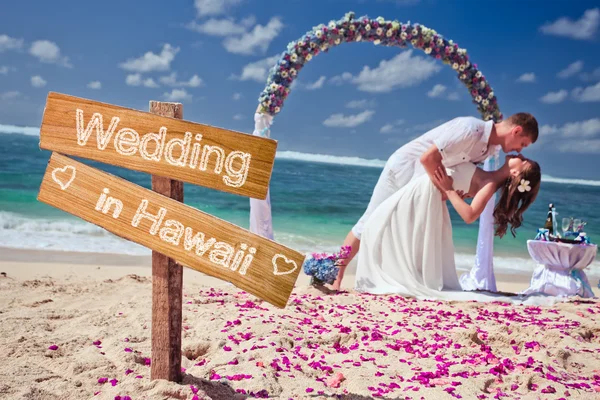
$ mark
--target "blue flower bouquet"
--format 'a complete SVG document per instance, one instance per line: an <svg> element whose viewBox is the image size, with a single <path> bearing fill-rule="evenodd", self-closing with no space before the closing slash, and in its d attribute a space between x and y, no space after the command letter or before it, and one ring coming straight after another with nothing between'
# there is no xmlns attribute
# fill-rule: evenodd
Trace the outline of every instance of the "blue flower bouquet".
<svg viewBox="0 0 600 400"><path fill-rule="evenodd" d="M303 265L303 269L306 274L312 277L311 282L312 285L332 284L337 277L339 269L338 265L341 260L346 259L349 255L351 250L351 246L343 246L339 253L335 253L330 255L325 253L313 253L311 257L306 260Z"/></svg>

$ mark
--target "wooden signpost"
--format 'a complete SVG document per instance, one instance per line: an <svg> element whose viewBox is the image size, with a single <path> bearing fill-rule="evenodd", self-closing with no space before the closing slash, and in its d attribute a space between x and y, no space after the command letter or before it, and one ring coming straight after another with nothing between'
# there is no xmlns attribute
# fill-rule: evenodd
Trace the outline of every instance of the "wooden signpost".
<svg viewBox="0 0 600 400"><path fill-rule="evenodd" d="M265 198L274 160L276 141L179 120L182 116L181 104L151 102L151 114L50 92L40 132L40 147L53 151L40 188L38 200L70 213L124 238L153 249L152 379L180 380L181 363L182 269L180 264L226 281L280 308L285 307L305 258L303 254L230 223L183 204L183 184L180 180L251 197ZM63 155L59 152L152 173L152 191L89 166ZM204 147L189 142L187 138L196 136L209 137L209 148L204 159Z"/></svg>
<svg viewBox="0 0 600 400"><path fill-rule="evenodd" d="M177 382L181 380L182 314L183 288L183 267L173 259L159 252L152 250L152 318L151 353L155 363L151 365L151 379L164 379ZM160 176L152 175L152 189L158 193L180 202L184 202L184 193L183 182ZM179 103L165 103L150 101L150 112L162 116L183 119L183 105Z"/></svg>
<svg viewBox="0 0 600 400"><path fill-rule="evenodd" d="M40 131L40 148L89 159L228 192L260 199L266 198L277 146L274 140L195 123L51 92L48 96Z"/></svg>

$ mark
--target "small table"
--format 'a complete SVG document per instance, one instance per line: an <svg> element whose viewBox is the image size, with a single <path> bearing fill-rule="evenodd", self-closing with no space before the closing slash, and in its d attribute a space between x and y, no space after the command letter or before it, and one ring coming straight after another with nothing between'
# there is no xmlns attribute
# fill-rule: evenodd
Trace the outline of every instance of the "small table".
<svg viewBox="0 0 600 400"><path fill-rule="evenodd" d="M573 296L578 295L585 298L594 296L588 278L583 270L592 263L597 253L597 244L573 244L536 240L528 240L527 245L530 255L538 264L532 275L530 287L521 293L526 294L542 293L555 296Z"/></svg>

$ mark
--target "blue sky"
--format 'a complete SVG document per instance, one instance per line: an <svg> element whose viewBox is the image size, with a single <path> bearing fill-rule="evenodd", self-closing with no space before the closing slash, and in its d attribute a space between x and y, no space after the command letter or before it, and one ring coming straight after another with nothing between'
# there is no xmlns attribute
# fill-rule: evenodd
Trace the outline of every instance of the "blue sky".
<svg viewBox="0 0 600 400"><path fill-rule="evenodd" d="M463 46L493 87L504 115L526 110L536 115L542 129L541 140L523 153L539 161L546 175L600 179L600 14L598 1L565 1L335 0L194 0L170 2L122 1L87 2L63 0L50 2L24 1L5 3L0 14L0 125L39 126L48 91L54 91L147 111L149 100L179 101L184 104L184 119L250 133L258 97L266 82L267 70L289 42L297 39L314 26L341 18L349 10L361 15L421 23ZM300 72L297 83L273 126L272 137L279 141L278 150L384 159L405 142L444 121L461 115L478 115L468 93L449 66L436 62L420 51L375 46L369 43L345 43L315 58Z"/></svg>

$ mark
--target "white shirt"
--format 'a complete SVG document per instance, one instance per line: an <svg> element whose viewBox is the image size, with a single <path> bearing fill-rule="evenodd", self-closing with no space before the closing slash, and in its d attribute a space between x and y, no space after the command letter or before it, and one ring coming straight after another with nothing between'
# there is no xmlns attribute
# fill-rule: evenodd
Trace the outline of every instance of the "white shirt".
<svg viewBox="0 0 600 400"><path fill-rule="evenodd" d="M388 164L391 169L397 171L406 167L407 163L416 163L423 153L435 144L442 156L442 164L446 167L452 167L464 162L478 163L484 161L495 150L493 146L488 145L490 135L494 122L481 120L473 117L458 117L434 128L398 149L388 160Z"/></svg>

